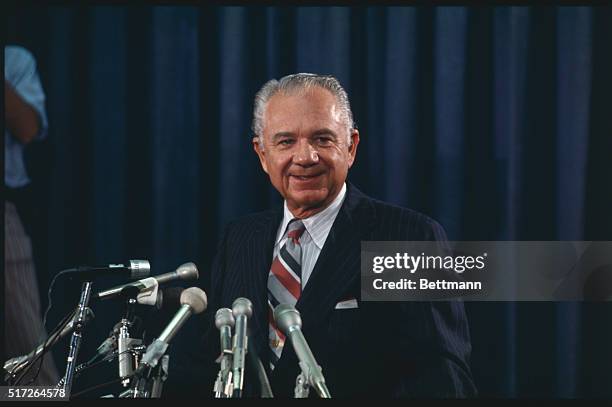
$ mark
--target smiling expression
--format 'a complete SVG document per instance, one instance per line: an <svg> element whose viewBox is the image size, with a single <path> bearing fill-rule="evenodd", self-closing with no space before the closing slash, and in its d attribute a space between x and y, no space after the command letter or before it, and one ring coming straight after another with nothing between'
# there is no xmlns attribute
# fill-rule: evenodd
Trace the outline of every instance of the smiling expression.
<svg viewBox="0 0 612 407"><path fill-rule="evenodd" d="M355 129L350 130L334 95L327 90L320 87L314 87L289 94L277 93L270 98L266 107L263 123L263 149L256 136L253 140L254 148L259 157L263 169L269 176L272 183L287 202L287 206L296 218L306 218L324 209L333 201L340 191L355 158L360 133ZM349 134L352 141L349 145Z"/></svg>

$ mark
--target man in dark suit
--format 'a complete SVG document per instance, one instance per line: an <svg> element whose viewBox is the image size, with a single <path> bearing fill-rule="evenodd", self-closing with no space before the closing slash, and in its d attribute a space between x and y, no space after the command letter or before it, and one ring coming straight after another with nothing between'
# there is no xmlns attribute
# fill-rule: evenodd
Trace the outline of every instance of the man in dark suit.
<svg viewBox="0 0 612 407"><path fill-rule="evenodd" d="M302 330L325 376L327 385L333 397L401 397L467 397L476 394L469 366L470 345L468 328L463 306L460 302L426 302L380 303L360 301L360 242L371 240L445 240L445 232L435 221L414 211L394 206L369 198L345 180L355 159L360 135L354 125L346 92L334 77L309 74L296 74L266 83L255 98L253 147L272 183L285 200L283 208L244 217L227 225L213 268L210 300L211 314L220 307L229 307L238 296L252 300L253 314L249 321L249 347L261 357L276 397L292 397L299 368L294 350L270 316L277 303L291 303L301 314L303 325ZM258 396L258 385L247 375L245 395ZM206 346L212 350L218 342L212 328ZM218 344L210 357L217 357Z"/></svg>

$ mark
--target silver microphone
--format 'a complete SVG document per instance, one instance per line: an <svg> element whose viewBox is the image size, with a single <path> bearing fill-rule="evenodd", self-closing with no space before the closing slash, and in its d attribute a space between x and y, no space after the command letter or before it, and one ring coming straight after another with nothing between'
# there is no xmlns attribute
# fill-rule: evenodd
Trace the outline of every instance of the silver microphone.
<svg viewBox="0 0 612 407"><path fill-rule="evenodd" d="M274 319L278 327L290 340L298 358L300 367L309 385L315 389L321 398L332 398L325 384L325 379L322 373L322 369L317 363L315 358L301 330L302 322L300 314L294 307L288 304L279 304L274 310Z"/></svg>
<svg viewBox="0 0 612 407"><path fill-rule="evenodd" d="M196 286L183 290L180 297L181 307L177 313L155 341L152 342L148 347L140 362L139 366L135 373L139 377L146 369L155 367L168 348L168 344L191 315L203 312L207 306L207 298L205 292Z"/></svg>
<svg viewBox="0 0 612 407"><path fill-rule="evenodd" d="M215 317L215 326L219 329L220 333L220 343L222 352L231 352L232 346L232 335L231 331L235 324L235 319L231 309L227 308L221 308L216 312Z"/></svg>
<svg viewBox="0 0 612 407"><path fill-rule="evenodd" d="M232 305L232 312L235 318L235 332L233 340L232 353L233 357L232 364L233 397L242 397L245 363L245 358L248 348L247 321L252 315L252 302L246 298L241 297L236 299Z"/></svg>
<svg viewBox="0 0 612 407"><path fill-rule="evenodd" d="M151 289L157 285L162 284L176 280L193 280L198 279L199 275L198 270L195 264L191 262L180 265L175 271L151 277L118 286L99 292L93 296L94 299L103 300L114 298L121 295L123 291L134 287L141 293Z"/></svg>
<svg viewBox="0 0 612 407"><path fill-rule="evenodd" d="M116 275L129 273L129 278L132 280L144 278L150 274L150 263L146 260L130 260L126 263L111 264L99 266L80 266L76 268L68 270L68 274L77 276L83 280L90 280L103 275Z"/></svg>
<svg viewBox="0 0 612 407"><path fill-rule="evenodd" d="M215 315L215 326L220 330L220 344L221 354L218 360L220 364L220 368L214 389L216 398L229 398L232 394L232 383L231 379L232 359L232 329L235 325L235 319L231 309L227 308L220 308Z"/></svg>

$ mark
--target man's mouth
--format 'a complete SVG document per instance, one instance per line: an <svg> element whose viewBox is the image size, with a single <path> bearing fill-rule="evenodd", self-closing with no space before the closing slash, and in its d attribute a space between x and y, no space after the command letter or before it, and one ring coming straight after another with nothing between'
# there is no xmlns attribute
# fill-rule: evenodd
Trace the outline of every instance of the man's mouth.
<svg viewBox="0 0 612 407"><path fill-rule="evenodd" d="M321 173L318 173L314 174L303 175L295 174L290 174L290 177L294 178L297 180L301 181L305 181L313 179L318 177L323 174Z"/></svg>

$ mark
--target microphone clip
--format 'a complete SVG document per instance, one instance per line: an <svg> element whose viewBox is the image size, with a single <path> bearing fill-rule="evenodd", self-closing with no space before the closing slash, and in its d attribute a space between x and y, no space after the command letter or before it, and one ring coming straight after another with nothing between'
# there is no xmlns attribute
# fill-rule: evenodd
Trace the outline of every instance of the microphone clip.
<svg viewBox="0 0 612 407"><path fill-rule="evenodd" d="M317 390L317 393L320 393L320 386L318 382L315 378L317 375L322 377L322 370L321 366L317 365L311 368L308 364L300 361L299 364L301 370L300 374L296 377L296 385L294 391L295 398L308 398L309 396L310 388L313 387ZM311 371L315 369L315 372Z"/></svg>
<svg viewBox="0 0 612 407"><path fill-rule="evenodd" d="M149 370L153 368L158 364L159 360L163 357L167 350L169 345L165 342L159 339L156 339L148 346L146 351L141 360L138 368L135 373L135 376L137 373L141 377L145 370Z"/></svg>
<svg viewBox="0 0 612 407"><path fill-rule="evenodd" d="M309 381L305 374L303 370L299 374L296 379L296 384L294 390L294 398L309 398L310 386Z"/></svg>

